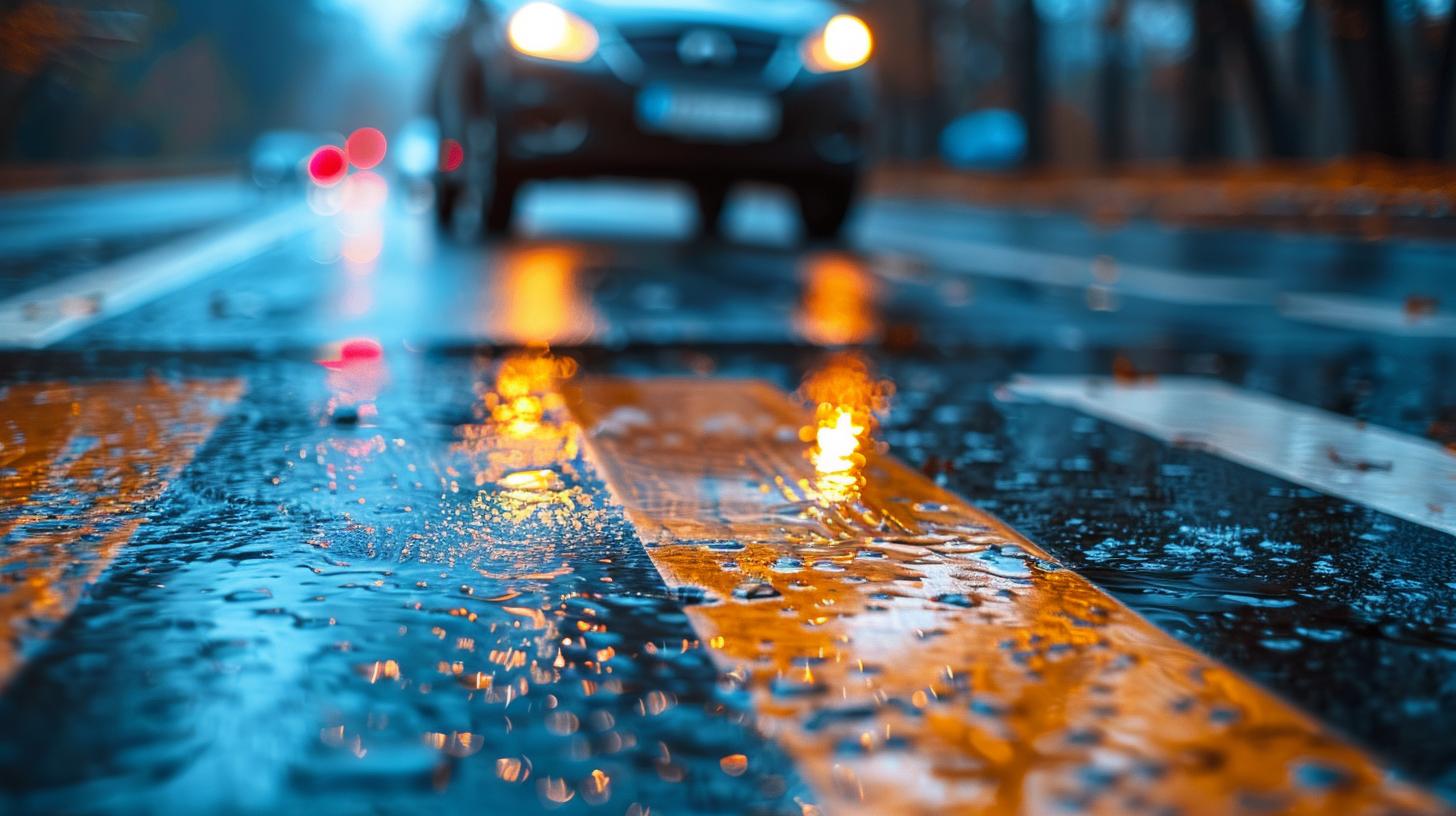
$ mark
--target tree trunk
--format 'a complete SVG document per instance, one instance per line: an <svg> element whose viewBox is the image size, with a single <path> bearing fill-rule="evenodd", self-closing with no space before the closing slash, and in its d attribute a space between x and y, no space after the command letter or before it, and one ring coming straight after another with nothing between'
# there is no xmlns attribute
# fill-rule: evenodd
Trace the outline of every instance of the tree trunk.
<svg viewBox="0 0 1456 816"><path fill-rule="evenodd" d="M1292 106L1297 122L1308 124L1317 121L1320 110L1317 94L1313 92L1320 80L1319 57L1321 46L1319 35L1319 19L1315 3L1311 0L1304 4L1295 33L1292 73L1293 77L1292 87L1296 90L1292 98ZM1315 156L1323 144L1305 129L1295 126L1292 131L1297 152L1306 157Z"/></svg>
<svg viewBox="0 0 1456 816"><path fill-rule="evenodd" d="M1389 37L1389 20L1384 0L1331 0L1335 49L1342 67L1357 152L1400 158L1408 155L1405 122L1404 94Z"/></svg>
<svg viewBox="0 0 1456 816"><path fill-rule="evenodd" d="M1046 125L1046 81L1042 57L1043 26L1034 0L1021 0L1017 8L1016 28L1018 35L1014 53L1019 57L1016 89L1019 112L1025 127L1027 140L1023 163L1026 168L1038 168L1045 164L1048 157Z"/></svg>
<svg viewBox="0 0 1456 816"><path fill-rule="evenodd" d="M1450 131L1453 97L1456 93L1456 14L1452 14L1446 22L1434 86L1430 151L1431 158L1437 161L1445 161L1449 153Z"/></svg>
<svg viewBox="0 0 1456 816"><path fill-rule="evenodd" d="M1238 46L1244 58L1247 80L1262 148L1265 155L1277 158L1293 158L1297 152L1277 81L1271 66L1270 60L1259 33L1255 16L1250 0L1225 0L1223 5L1227 34Z"/></svg>
<svg viewBox="0 0 1456 816"><path fill-rule="evenodd" d="M1409 155L1408 131L1406 125L1407 108L1405 104L1406 92L1397 62L1398 57L1391 41L1391 28L1388 8L1384 0L1367 0L1366 5L1370 26L1370 41L1374 74L1375 106L1379 120L1383 124L1381 152L1390 157L1405 157Z"/></svg>
<svg viewBox="0 0 1456 816"><path fill-rule="evenodd" d="M1103 51L1098 93L1098 124L1100 157L1104 166L1112 167L1121 164L1126 155L1126 55L1125 28L1126 0L1112 0L1103 23Z"/></svg>
<svg viewBox="0 0 1456 816"><path fill-rule="evenodd" d="M1219 5L1226 0L1194 0L1194 40L1192 53L1185 66L1182 124L1183 158L1187 163L1201 163L1220 159L1224 153L1224 114L1220 46L1223 20Z"/></svg>

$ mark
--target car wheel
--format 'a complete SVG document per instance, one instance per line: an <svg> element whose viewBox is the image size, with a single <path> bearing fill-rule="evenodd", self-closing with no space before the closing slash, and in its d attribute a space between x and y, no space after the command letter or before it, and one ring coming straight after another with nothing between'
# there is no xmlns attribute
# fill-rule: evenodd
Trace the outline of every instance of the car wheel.
<svg viewBox="0 0 1456 816"><path fill-rule="evenodd" d="M848 218L854 202L855 186L852 180L831 178L804 182L795 188L795 192L807 237L814 240L831 240L839 237Z"/></svg>
<svg viewBox="0 0 1456 816"><path fill-rule="evenodd" d="M462 191L460 185L454 181L441 178L436 180L435 193L435 204L434 211L437 225L443 230L450 231L453 227L455 214L459 206Z"/></svg>
<svg viewBox="0 0 1456 816"><path fill-rule="evenodd" d="M496 236L506 234L510 230L513 218L519 183L497 174L489 192L482 201L481 216L482 229L486 235Z"/></svg>
<svg viewBox="0 0 1456 816"><path fill-rule="evenodd" d="M501 170L498 149L499 135L495 121L485 116L473 118L467 127L466 146L467 186L474 201L478 204L481 230L485 236L503 235L510 229L518 184Z"/></svg>
<svg viewBox="0 0 1456 816"><path fill-rule="evenodd" d="M720 182L699 182L694 184L694 191L699 219L699 229L704 235L715 236L721 234L723 215L729 191L728 185Z"/></svg>

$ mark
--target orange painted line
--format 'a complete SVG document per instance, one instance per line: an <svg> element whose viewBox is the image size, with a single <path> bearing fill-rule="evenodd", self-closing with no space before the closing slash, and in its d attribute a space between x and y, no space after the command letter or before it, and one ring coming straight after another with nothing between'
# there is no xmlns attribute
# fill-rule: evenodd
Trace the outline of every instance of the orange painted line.
<svg viewBox="0 0 1456 816"><path fill-rule="evenodd" d="M126 381L83 384L42 383L11 385L0 390L0 506L8 510L0 525L0 538L7 542L0 556L0 689L21 665L23 646L41 639L65 617L144 520L140 513L145 503L158 499L222 418L219 409L237 399L242 389L238 381Z"/></svg>
<svg viewBox="0 0 1456 816"><path fill-rule="evenodd" d="M1264 809L1285 814L1446 813L1436 798L1395 779L1373 759L1271 693L1158 629L1008 527L878 450L869 431L874 404L883 397L853 364L840 362L805 383L818 408L812 415L771 385L745 381L585 379L566 389L567 406L583 430L586 450L635 526L666 582L704 600L687 611L727 679L749 689L762 728L788 750L827 812L875 814L1038 814L1055 812L1225 814Z"/></svg>

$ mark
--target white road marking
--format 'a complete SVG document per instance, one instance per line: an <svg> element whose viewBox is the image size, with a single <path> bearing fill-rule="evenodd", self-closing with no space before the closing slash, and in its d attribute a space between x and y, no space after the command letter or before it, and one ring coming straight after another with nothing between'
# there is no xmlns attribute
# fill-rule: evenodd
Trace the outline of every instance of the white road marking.
<svg viewBox="0 0 1456 816"><path fill-rule="evenodd" d="M1171 443L1189 445L1275 476L1446 533L1456 535L1456 455L1434 442L1380 427L1362 424L1335 414L1211 380L1196 378L1163 378L1146 383L1120 384L1109 379L1068 376L1019 376L1009 386L1013 394L1070 407Z"/></svg>
<svg viewBox="0 0 1456 816"><path fill-rule="evenodd" d="M947 268L983 276L1080 289L1105 284L1118 293L1165 302L1196 305L1256 305L1273 303L1277 291L1269 281L1254 278L1192 274L1171 269L1013 247L975 239L929 233L920 225L907 229L871 216L863 229L866 247L876 250L889 250L919 256L933 256L931 260Z"/></svg>
<svg viewBox="0 0 1456 816"><path fill-rule="evenodd" d="M1409 336L1443 338L1456 337L1456 315L1449 314L1412 315L1405 308L1404 304L1373 300L1348 295L1328 293L1293 293L1281 297L1279 311L1288 318L1339 329L1353 329Z"/></svg>
<svg viewBox="0 0 1456 816"><path fill-rule="evenodd" d="M873 251L892 251L926 259L948 269L974 275L1076 289L1104 285L1116 294L1182 305L1227 306L1251 305L1276 307L1288 319L1348 330L1418 337L1456 337L1456 317L1432 315L1415 321L1405 314L1404 304L1338 293L1280 293L1274 282L1258 278L1197 274L1171 268L1013 247L989 241L934 232L936 220L908 218L899 211L897 201L878 202L865 222L862 245Z"/></svg>
<svg viewBox="0 0 1456 816"><path fill-rule="evenodd" d="M0 347L41 348L55 343L100 321L124 313L203 278L227 266L257 255L267 248L312 226L315 217L304 205L292 205L248 221L205 232L20 294L0 302Z"/></svg>
<svg viewBox="0 0 1456 816"><path fill-rule="evenodd" d="M11 257L53 250L84 240L106 240L144 232L190 228L244 213L261 202L260 192L233 179L206 178L157 182L111 184L86 188L68 188L0 196L0 257Z"/></svg>

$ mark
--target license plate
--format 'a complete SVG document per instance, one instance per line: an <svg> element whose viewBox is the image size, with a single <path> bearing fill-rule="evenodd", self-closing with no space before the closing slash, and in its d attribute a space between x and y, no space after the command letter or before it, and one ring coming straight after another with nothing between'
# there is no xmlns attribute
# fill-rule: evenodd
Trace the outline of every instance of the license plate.
<svg viewBox="0 0 1456 816"><path fill-rule="evenodd" d="M638 120L643 129L652 132L705 141L738 142L763 141L773 138L779 131L782 110L776 99L760 94L720 90L683 89L657 86L644 89L638 97Z"/></svg>

